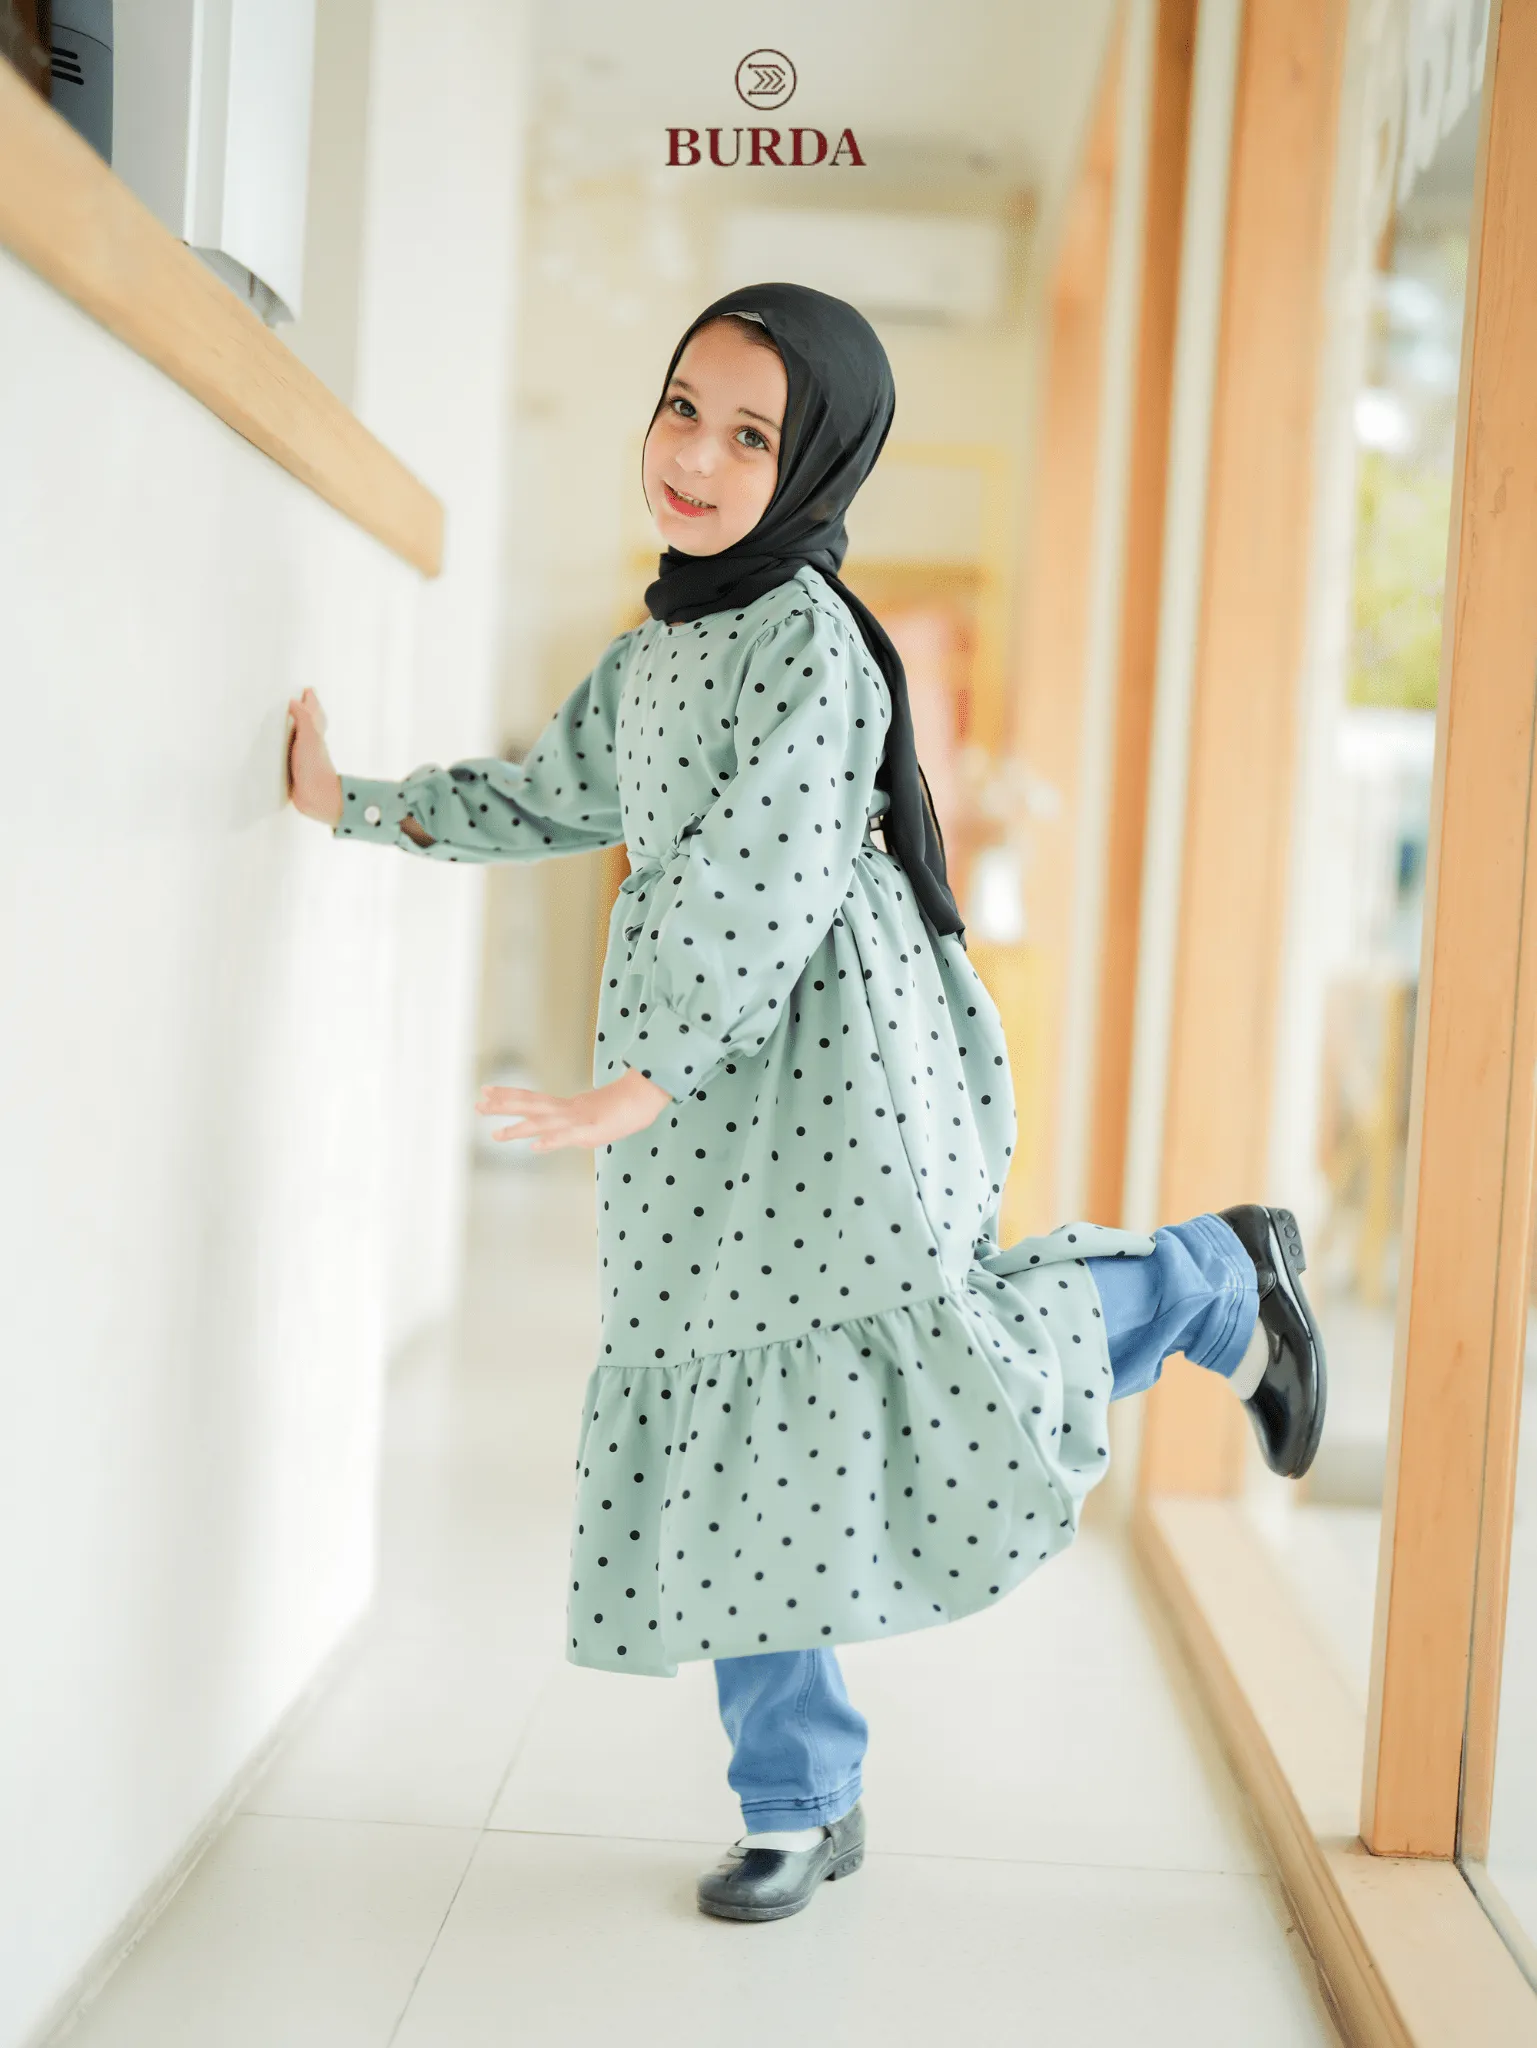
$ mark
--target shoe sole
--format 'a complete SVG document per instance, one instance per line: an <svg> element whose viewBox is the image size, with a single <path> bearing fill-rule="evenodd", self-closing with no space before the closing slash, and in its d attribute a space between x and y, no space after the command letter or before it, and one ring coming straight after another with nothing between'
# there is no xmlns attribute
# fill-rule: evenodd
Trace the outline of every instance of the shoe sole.
<svg viewBox="0 0 1537 2048"><path fill-rule="evenodd" d="M1267 1209L1271 1237L1281 1256L1280 1260L1290 1292L1305 1320L1317 1367L1317 1397L1311 1428L1298 1463L1285 1477L1300 1479L1312 1465L1321 1441L1327 1403L1327 1375L1325 1347L1306 1292L1298 1276L1307 1269L1299 1227L1293 1213L1287 1209Z"/></svg>
<svg viewBox="0 0 1537 2048"><path fill-rule="evenodd" d="M741 1922L762 1923L794 1916L808 1907L821 1884L854 1874L861 1866L864 1859L864 1845L859 1845L833 1862L818 1880L798 1902L778 1907L731 1906L723 1903L707 1902L701 1898L697 1901L700 1911L710 1916Z"/></svg>

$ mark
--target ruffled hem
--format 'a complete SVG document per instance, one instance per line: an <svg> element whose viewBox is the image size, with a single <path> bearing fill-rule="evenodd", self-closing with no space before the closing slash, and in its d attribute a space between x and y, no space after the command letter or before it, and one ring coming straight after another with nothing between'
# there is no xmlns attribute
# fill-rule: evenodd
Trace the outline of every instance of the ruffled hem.
<svg viewBox="0 0 1537 2048"><path fill-rule="evenodd" d="M600 1365L589 1381L579 1461L568 1648L573 1663L670 1676L680 1662L865 1640L955 1620L994 1602L1073 1539L1083 1498L1107 1468L1110 1361L1088 1254L1148 1251L1152 1240L1078 1224L985 1257L940 1294L788 1339L667 1365Z"/></svg>

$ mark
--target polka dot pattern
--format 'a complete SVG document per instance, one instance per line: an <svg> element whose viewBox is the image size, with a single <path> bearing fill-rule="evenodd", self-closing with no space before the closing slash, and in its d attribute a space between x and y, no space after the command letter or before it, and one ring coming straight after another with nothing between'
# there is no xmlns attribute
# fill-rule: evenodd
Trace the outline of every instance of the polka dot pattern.
<svg viewBox="0 0 1537 2048"><path fill-rule="evenodd" d="M979 1261L960 1284L935 1297L775 1343L735 1349L666 1368L599 1366L590 1378L578 1472L568 1654L581 1664L669 1675L681 1661L877 1638L957 1619L997 1600L1073 1539L1083 1498L1107 1468L1110 1366L1092 1278L1063 1232L1034 1242L1037 1265L998 1273ZM1122 1248L1123 1234L1077 1226L1092 1257ZM1028 1241L999 1256L1031 1258Z"/></svg>
<svg viewBox="0 0 1537 2048"><path fill-rule="evenodd" d="M1082 1497L1105 1469L1109 1360L1087 1257L1148 1251L1152 1240L1080 1225L1000 1250L997 1211L1016 1131L1001 1020L958 939L929 933L900 866L870 834L885 800L875 781L890 710L883 682L841 601L810 568L746 608L677 627L651 621L615 642L522 764L467 762L391 784L344 779L343 835L387 839L428 858L517 859L625 840L633 868L611 916L593 1063L598 1083L633 1065L657 1078L673 1098L652 1125L598 1155L602 1349L587 1392L579 1453L568 1655L604 1669L667 1673L684 1660L864 1639L950 1620L995 1600L1072 1539ZM398 826L409 811L436 842L421 850Z"/></svg>

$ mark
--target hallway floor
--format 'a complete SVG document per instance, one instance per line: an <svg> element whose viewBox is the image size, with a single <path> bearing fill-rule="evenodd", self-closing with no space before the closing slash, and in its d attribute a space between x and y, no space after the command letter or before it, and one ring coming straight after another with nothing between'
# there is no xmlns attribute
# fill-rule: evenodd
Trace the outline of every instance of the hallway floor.
<svg viewBox="0 0 1537 2048"><path fill-rule="evenodd" d="M1228 1776L1151 1626L1118 1540L1103 1525L988 1615L845 1654L851 1692L872 1723L866 1799L873 1852L856 1880L827 1888L804 1916L762 1928L709 1921L693 1908L693 1878L738 1831L707 1665L670 1682L581 1671L562 1661L569 1481L582 1383L596 1347L588 1162L572 1157L482 1170L477 1178L471 1287L456 1343L401 1366L390 1403L379 1604L353 1654L179 1894L68 2036L70 2048L592 2048L718 2040L750 2048L810 2037L838 2048L994 2041L1278 2048L1336 2042L1309 1964Z"/></svg>

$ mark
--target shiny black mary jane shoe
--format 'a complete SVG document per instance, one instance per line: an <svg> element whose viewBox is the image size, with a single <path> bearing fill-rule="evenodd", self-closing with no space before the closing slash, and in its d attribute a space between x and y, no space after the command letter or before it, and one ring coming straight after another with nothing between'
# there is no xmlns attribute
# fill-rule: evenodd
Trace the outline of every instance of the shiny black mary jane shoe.
<svg viewBox="0 0 1537 2048"><path fill-rule="evenodd" d="M850 1876L862 1865L865 1849L865 1825L861 1807L857 1802L847 1815L829 1825L821 1841L806 1850L755 1849L739 1844L730 1849L716 1869L699 1878L697 1893L699 1910L714 1916L738 1921L757 1922L776 1920L803 1911L822 1882Z"/></svg>
<svg viewBox="0 0 1537 2048"><path fill-rule="evenodd" d="M1307 1265L1297 1224L1291 1211L1246 1203L1219 1212L1254 1261L1259 1287L1259 1318L1268 1348L1268 1361L1261 1381L1246 1402L1267 1465L1283 1477L1300 1478L1311 1466L1321 1438L1326 1406L1326 1368L1323 1341L1299 1277Z"/></svg>

